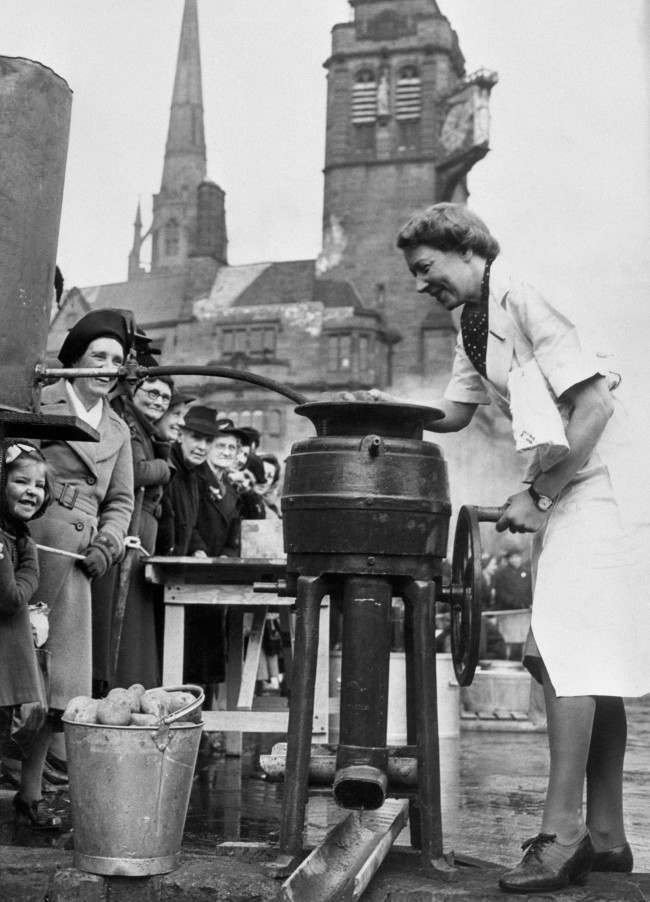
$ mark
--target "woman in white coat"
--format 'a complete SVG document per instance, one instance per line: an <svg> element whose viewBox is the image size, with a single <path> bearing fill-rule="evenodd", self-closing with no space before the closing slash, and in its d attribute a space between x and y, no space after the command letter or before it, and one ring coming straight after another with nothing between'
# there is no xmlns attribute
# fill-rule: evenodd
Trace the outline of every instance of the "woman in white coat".
<svg viewBox="0 0 650 902"><path fill-rule="evenodd" d="M590 870L632 870L632 855L623 830L622 777L627 721L622 696L641 696L650 690L647 593L637 593L629 583L630 572L625 536L607 465L597 452L614 408L610 383L597 358L584 351L574 325L531 287L514 281L500 269L499 245L483 222L463 205L437 204L409 220L397 238L418 290L450 310L463 307L451 379L440 405L446 416L433 427L438 432L458 431L469 424L478 406L494 401L508 412L510 408L509 375L522 366L524 356L537 362L551 402L551 414L560 411L567 447L536 448L524 488L508 498L496 529L534 533L533 546L535 581L531 634L525 650L525 663L544 687L551 758L548 790L540 833L524 845L525 854L519 865L501 877L501 889L522 893L549 891L583 881ZM586 819L581 805L585 778L587 782ZM625 607L613 613L612 604Z"/></svg>

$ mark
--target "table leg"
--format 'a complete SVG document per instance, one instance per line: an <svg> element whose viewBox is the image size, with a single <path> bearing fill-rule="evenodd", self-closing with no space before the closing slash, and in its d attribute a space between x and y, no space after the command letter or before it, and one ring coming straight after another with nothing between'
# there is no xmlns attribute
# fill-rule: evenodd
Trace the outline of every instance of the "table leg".
<svg viewBox="0 0 650 902"><path fill-rule="evenodd" d="M183 681L184 647L185 617L185 609L183 605L165 604L165 621L163 651L163 685L168 686L181 685ZM165 587L165 599L169 590Z"/></svg>
<svg viewBox="0 0 650 902"><path fill-rule="evenodd" d="M232 607L227 610L228 634L228 646L226 670L226 684L227 706L228 710L236 709L239 696L242 675L244 642L243 627L244 614L242 610ZM227 755L241 756L243 749L242 732L230 732L225 733L225 746Z"/></svg>
<svg viewBox="0 0 650 902"><path fill-rule="evenodd" d="M329 661L330 657L329 640L330 605L327 596L321 603L319 617L319 628L318 647L312 731L319 743L328 743L329 739Z"/></svg>

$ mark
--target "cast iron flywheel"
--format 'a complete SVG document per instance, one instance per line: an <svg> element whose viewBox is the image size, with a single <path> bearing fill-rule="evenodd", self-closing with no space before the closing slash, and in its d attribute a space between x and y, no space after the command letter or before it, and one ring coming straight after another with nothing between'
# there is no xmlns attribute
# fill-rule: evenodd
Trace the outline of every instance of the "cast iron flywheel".
<svg viewBox="0 0 650 902"><path fill-rule="evenodd" d="M451 649L455 673L460 686L471 685L479 658L479 650L481 635L481 612L484 589L481 562L482 553L479 526L480 522L496 522L502 514L502 509L470 506L462 506L459 511L455 533L451 569L451 582L448 598L451 614Z"/></svg>

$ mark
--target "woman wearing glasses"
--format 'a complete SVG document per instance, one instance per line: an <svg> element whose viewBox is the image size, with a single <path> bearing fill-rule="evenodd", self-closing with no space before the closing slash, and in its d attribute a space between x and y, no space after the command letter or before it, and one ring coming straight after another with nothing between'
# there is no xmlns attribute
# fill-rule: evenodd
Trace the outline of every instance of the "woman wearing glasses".
<svg viewBox="0 0 650 902"><path fill-rule="evenodd" d="M151 554L155 547L163 488L170 480L172 471L168 462L170 449L169 443L161 439L156 426L169 407L173 391L173 380L164 376L144 379L138 382L131 398L122 397L122 416L130 431L134 473L134 489L136 496L142 491L142 505L137 524L137 534L144 549ZM153 587L145 580L143 559L136 555L131 571L121 636L118 664L113 684L123 686L140 683L148 689L160 684L160 666L156 637L154 596ZM117 597L118 583L116 572L115 578L93 588L93 605L97 626L101 622L102 627L94 631L94 675L96 680L109 681L110 628L113 608Z"/></svg>

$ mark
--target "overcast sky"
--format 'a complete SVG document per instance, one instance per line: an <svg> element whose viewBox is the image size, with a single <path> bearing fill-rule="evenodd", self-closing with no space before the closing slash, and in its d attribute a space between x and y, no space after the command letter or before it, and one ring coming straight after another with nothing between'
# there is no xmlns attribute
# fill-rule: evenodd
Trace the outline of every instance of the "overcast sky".
<svg viewBox="0 0 650 902"><path fill-rule="evenodd" d="M650 280L648 213L648 108L650 0L440 0L440 7L458 33L469 72L483 65L498 71L500 80L493 92L492 153L470 173L471 204L489 223L514 267L594 323L641 337L639 326L647 327ZM0 53L38 58L67 80L74 92L71 136L58 258L69 286L124 280L136 203L141 198L145 228L150 222L151 196L159 187L183 0L0 0ZM348 0L199 0L208 172L226 191L231 263L315 257L320 249L326 82L322 63L329 55L331 26L349 17Z"/></svg>

